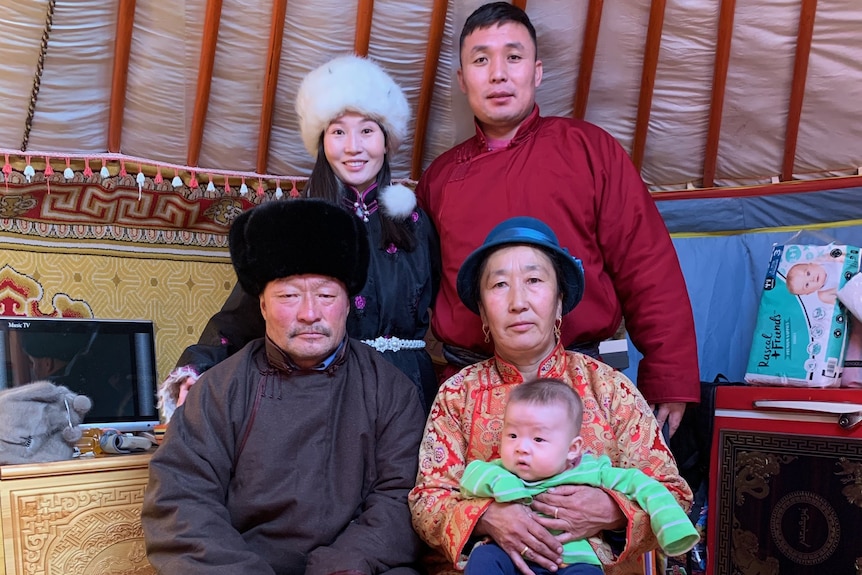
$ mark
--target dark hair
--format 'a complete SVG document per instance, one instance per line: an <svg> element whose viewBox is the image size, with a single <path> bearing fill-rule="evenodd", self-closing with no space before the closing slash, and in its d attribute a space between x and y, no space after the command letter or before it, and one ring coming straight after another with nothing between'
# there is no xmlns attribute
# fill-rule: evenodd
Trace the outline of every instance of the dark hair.
<svg viewBox="0 0 862 575"><path fill-rule="evenodd" d="M583 402L579 394L570 386L563 381L555 378L543 378L535 381L523 383L514 387L508 399L508 404L517 403L533 404L542 406L549 405L561 405L570 413L575 432L579 433L583 420L583 413L584 409Z"/></svg>
<svg viewBox="0 0 862 575"><path fill-rule="evenodd" d="M345 184L339 179L326 159L322 133L319 140L317 158L304 190L307 196L322 199L346 209L343 198L347 197ZM388 217L382 207L378 209L381 230L381 243L380 248L385 249L392 243L398 248L409 252L415 249L417 241L413 232L413 223L410 217L398 220ZM382 189L391 184L391 171L387 152L376 178L379 193ZM388 145L388 135L381 125L385 140Z"/></svg>
<svg viewBox="0 0 862 575"><path fill-rule="evenodd" d="M515 23L523 25L528 31L533 42L536 53L538 59L538 48L536 31L527 14L520 8L508 2L499 1L485 4L476 9L466 20L461 32L459 44L459 54L462 49L466 38L477 29L485 29L507 23Z"/></svg>
<svg viewBox="0 0 862 575"><path fill-rule="evenodd" d="M476 276L473 280L472 293L473 300L477 302L481 302L481 298L480 281L486 269L488 261L492 255L501 249L516 246L524 246L536 249L545 255L551 261L556 281L557 295L562 296L566 287L561 285L565 276L562 265L556 255L540 246L529 244L512 243L502 245L488 253L478 268Z"/></svg>

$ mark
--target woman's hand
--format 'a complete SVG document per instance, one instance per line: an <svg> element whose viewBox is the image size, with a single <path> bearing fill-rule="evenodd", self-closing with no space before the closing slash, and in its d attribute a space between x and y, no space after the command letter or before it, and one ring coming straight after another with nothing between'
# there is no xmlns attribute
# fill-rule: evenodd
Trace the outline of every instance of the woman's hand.
<svg viewBox="0 0 862 575"><path fill-rule="evenodd" d="M537 516L536 520L543 528L562 531L556 537L562 543L584 539L606 530L618 529L626 525L626 518L617 504L605 491L595 487L571 485L564 485L552 488L534 498L532 509L546 517Z"/></svg>
<svg viewBox="0 0 862 575"><path fill-rule="evenodd" d="M517 569L524 575L534 575L528 566L526 559L551 571L557 571L559 565L562 561L562 545L539 521L535 513L531 512L529 507L514 503L501 503L493 502L478 521L474 533L478 535L489 535L497 545L507 552Z"/></svg>

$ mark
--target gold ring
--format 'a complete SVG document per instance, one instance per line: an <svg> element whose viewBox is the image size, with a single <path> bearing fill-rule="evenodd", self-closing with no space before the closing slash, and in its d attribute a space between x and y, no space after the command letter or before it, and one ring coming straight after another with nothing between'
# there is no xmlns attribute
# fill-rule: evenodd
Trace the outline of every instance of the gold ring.
<svg viewBox="0 0 862 575"><path fill-rule="evenodd" d="M554 509L554 519L558 519L558 509L556 506Z"/></svg>
<svg viewBox="0 0 862 575"><path fill-rule="evenodd" d="M525 547L521 553L519 554L523 557L525 557L527 552L529 551L529 546L525 546Z"/></svg>

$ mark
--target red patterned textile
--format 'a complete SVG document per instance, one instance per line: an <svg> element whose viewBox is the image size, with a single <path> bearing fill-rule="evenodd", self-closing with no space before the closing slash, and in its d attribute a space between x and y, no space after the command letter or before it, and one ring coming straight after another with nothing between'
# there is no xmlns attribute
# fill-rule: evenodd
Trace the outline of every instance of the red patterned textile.
<svg viewBox="0 0 862 575"><path fill-rule="evenodd" d="M177 229L193 232L225 233L233 219L241 212L254 204L244 198L223 195L190 199L170 191L107 188L100 184L88 183L54 183L48 191L43 181L17 186L9 186L0 200L0 217L39 221L70 225L114 225L163 229Z"/></svg>
<svg viewBox="0 0 862 575"><path fill-rule="evenodd" d="M464 499L459 493L459 481L467 462L477 459L488 460L499 457L499 442L505 405L511 389L524 381L515 367L497 357L465 368L443 384L433 405L420 448L419 472L416 485L409 497L414 527L435 552L429 559L429 572L448 574L460 572L466 559L462 552L479 518L492 499ZM687 511L693 498L690 488L679 475L673 458L664 442L647 402L627 378L608 366L581 354L566 351L559 345L539 366L537 377L554 377L568 382L583 398L585 409L582 433L587 453L607 455L615 466L638 468L665 485ZM646 513L619 493L609 492L628 519L625 550L615 558L608 545L599 538L590 539L608 575L644 573L639 559L646 551L657 548Z"/></svg>

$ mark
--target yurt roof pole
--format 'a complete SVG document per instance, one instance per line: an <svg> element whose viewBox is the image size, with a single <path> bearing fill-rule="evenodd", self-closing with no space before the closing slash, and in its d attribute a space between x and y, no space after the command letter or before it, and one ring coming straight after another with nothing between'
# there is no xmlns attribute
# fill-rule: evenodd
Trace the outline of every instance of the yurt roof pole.
<svg viewBox="0 0 862 575"><path fill-rule="evenodd" d="M119 153L120 151L126 92L136 0L120 0L118 4L117 20L109 110L109 119L107 143L108 152Z"/></svg>
<svg viewBox="0 0 862 575"><path fill-rule="evenodd" d="M709 188L713 186L715 177L725 94L726 88L731 45L735 12L735 0L722 0L719 16L719 24L713 74L710 110L706 139L702 187Z"/></svg>
<svg viewBox="0 0 862 575"><path fill-rule="evenodd" d="M270 36L264 82L263 97L261 110L256 167L257 173L266 173L267 169L272 121L277 87L287 5L287 0L274 0L271 20Z"/></svg>
<svg viewBox="0 0 862 575"><path fill-rule="evenodd" d="M816 13L817 0L803 0L801 6L792 84L787 121L784 154L781 181L788 181L793 179L793 171L801 116L805 90L809 59L813 35L814 22Z"/></svg>
<svg viewBox="0 0 862 575"><path fill-rule="evenodd" d="M196 94L190 131L187 155L187 165L197 166L204 132L204 128L209 102L218 37L222 7L222 0L208 0L205 15L197 80Z"/></svg>
<svg viewBox="0 0 862 575"><path fill-rule="evenodd" d="M411 161L411 178L417 181L421 173L424 150L433 92L438 69L438 63L441 50L448 4L448 0L435 0L433 4L429 34L421 83L420 87L415 129L414 142Z"/></svg>
<svg viewBox="0 0 862 575"><path fill-rule="evenodd" d="M652 0L646 41L644 51L644 57L640 87L640 92L634 137L632 149L632 161L639 172L642 166L651 110L664 19L666 0Z"/></svg>

